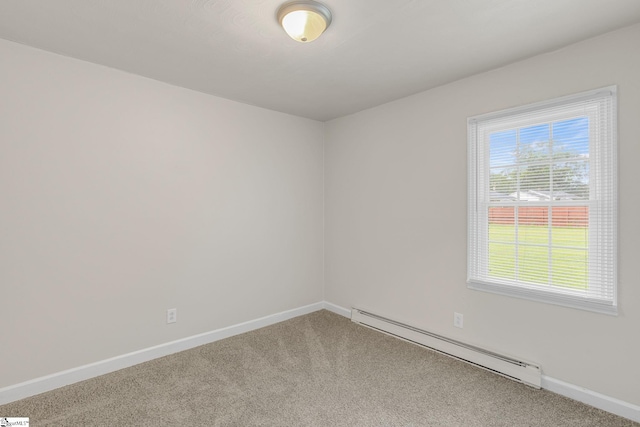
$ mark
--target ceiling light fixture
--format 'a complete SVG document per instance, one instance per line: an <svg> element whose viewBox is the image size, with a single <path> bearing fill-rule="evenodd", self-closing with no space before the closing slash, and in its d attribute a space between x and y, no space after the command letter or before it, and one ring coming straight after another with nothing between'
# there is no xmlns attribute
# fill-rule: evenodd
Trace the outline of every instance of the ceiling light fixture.
<svg viewBox="0 0 640 427"><path fill-rule="evenodd" d="M329 26L332 20L332 16L330 10L325 6L315 1L309 0L301 0L284 3L277 11L277 20L291 38L295 40L303 43L312 41L319 37Z"/></svg>

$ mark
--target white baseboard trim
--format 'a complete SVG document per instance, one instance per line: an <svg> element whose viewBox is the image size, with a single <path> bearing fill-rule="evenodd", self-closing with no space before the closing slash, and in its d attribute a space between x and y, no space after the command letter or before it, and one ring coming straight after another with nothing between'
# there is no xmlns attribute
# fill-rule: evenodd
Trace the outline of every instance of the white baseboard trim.
<svg viewBox="0 0 640 427"><path fill-rule="evenodd" d="M186 350L277 323L326 308L334 311L333 308L327 308L325 302L320 302L267 316L235 325L177 340L82 366L45 376L6 387L0 389L0 405L8 403L68 385L112 372L171 354Z"/></svg>
<svg viewBox="0 0 640 427"><path fill-rule="evenodd" d="M629 403L591 390L568 383L543 375L542 378L542 388L597 408L640 423L640 406Z"/></svg>
<svg viewBox="0 0 640 427"><path fill-rule="evenodd" d="M334 313L341 315L347 318L351 319L351 310L337 305L326 301L324 301L323 304L323 308Z"/></svg>

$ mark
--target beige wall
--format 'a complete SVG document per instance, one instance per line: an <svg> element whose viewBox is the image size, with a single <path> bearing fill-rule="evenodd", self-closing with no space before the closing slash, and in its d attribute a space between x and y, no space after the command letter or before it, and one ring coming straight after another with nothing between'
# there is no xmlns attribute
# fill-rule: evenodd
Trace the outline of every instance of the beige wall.
<svg viewBox="0 0 640 427"><path fill-rule="evenodd" d="M639 405L638 380L640 376L640 287L634 271L640 259L640 190L640 169L637 164L640 157L640 24L610 34L444 86L328 123L325 150L325 300L345 307L358 306L441 334L540 363L544 375ZM614 84L619 86L619 317L603 315L470 290L466 286L466 118L471 116ZM453 311L464 313L464 329L453 328Z"/></svg>
<svg viewBox="0 0 640 427"><path fill-rule="evenodd" d="M117 71L0 40L0 251L0 299L2 315L0 330L0 388L13 384L170 341L322 301L323 189L323 124L209 96ZM178 323L166 325L166 309L178 308Z"/></svg>
<svg viewBox="0 0 640 427"><path fill-rule="evenodd" d="M640 405L636 379L639 375L640 289L632 269L640 258L638 217L640 171L635 160L640 154L640 55L637 48L639 25L324 124L248 106L0 40L0 301L3 307L0 334L0 387L323 300L323 213L325 218L324 300L346 307L358 306L468 342L540 363L545 375ZM619 86L620 218L620 316L613 317L468 290L466 286L466 117L613 84ZM166 308L178 307L178 324L165 325ZM453 311L465 314L465 329L453 328ZM326 194L323 212L323 172Z"/></svg>

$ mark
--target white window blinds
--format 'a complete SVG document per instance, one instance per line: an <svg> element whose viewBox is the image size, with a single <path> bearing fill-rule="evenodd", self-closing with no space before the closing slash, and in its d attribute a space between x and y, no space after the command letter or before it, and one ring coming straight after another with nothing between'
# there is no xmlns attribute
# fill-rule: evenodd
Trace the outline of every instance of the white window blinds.
<svg viewBox="0 0 640 427"><path fill-rule="evenodd" d="M468 284L472 288L612 314L616 314L616 221L617 217L616 160L616 86L518 108L469 118L468 123Z"/></svg>

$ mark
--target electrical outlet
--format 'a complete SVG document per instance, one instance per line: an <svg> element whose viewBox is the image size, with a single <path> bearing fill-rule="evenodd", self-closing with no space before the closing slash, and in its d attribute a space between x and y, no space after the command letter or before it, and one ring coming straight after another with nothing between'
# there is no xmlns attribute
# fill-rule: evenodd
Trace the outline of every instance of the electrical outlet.
<svg viewBox="0 0 640 427"><path fill-rule="evenodd" d="M455 312L454 313L454 326L459 328L463 328L463 314Z"/></svg>
<svg viewBox="0 0 640 427"><path fill-rule="evenodd" d="M167 323L173 323L177 322L177 309L175 308L171 309L168 309L167 312Z"/></svg>

